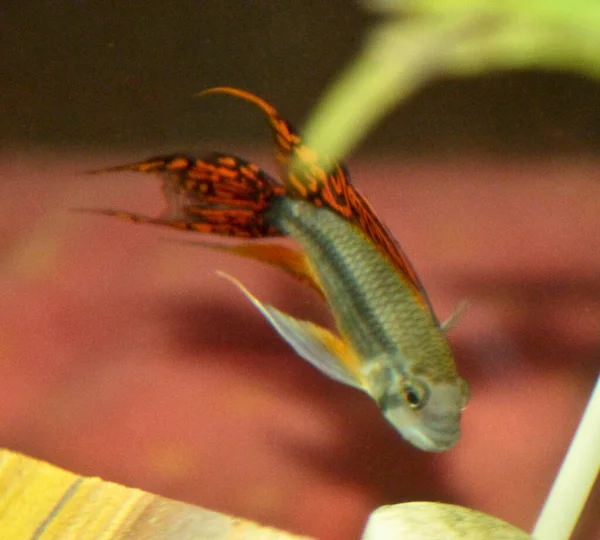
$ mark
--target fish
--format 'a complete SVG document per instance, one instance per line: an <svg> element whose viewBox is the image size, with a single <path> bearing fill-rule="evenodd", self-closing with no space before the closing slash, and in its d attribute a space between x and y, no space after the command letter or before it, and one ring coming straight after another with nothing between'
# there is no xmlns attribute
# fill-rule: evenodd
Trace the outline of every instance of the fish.
<svg viewBox="0 0 600 540"><path fill-rule="evenodd" d="M95 172L135 171L160 175L167 207L157 218L108 208L94 211L130 221L238 239L237 245L203 240L192 243L260 261L278 267L317 292L326 303L334 319L336 333L307 320L301 320L257 299L238 279L223 273L252 303L296 353L328 377L366 393L403 438L418 449L433 452L447 451L459 441L461 416L470 398L469 383L460 375L445 331L455 322L440 323L423 286L407 256L365 198L352 183L346 166L340 162L331 162L304 145L296 130L266 101L250 92L230 87L218 87L203 91L200 95L226 94L252 103L265 114L273 135L279 175L274 177L256 165L232 154L214 152L198 158L180 154L158 156L138 162L102 169ZM296 247L280 244L277 239L292 239Z"/></svg>

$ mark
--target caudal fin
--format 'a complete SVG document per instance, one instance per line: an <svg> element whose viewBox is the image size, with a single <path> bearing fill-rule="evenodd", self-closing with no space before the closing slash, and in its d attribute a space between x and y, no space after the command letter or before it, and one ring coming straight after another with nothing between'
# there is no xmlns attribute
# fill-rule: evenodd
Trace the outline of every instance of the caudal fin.
<svg viewBox="0 0 600 540"><path fill-rule="evenodd" d="M140 162L113 167L92 172L99 173L122 171L134 171L159 174L163 180L162 188L167 204L166 210L156 218L115 210L93 210L96 212L139 223L157 224L179 229L237 237L256 238L280 236L281 232L268 222L265 215L274 197L284 195L285 191L279 182L255 165L235 156L213 153L205 158L195 159L181 155L159 156Z"/></svg>

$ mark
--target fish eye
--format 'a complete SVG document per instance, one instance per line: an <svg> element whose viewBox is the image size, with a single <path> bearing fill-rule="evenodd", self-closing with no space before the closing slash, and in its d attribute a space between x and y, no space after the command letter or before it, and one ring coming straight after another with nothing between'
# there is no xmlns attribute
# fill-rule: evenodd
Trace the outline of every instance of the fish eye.
<svg viewBox="0 0 600 540"><path fill-rule="evenodd" d="M426 386L422 383L413 380L409 382L408 381L404 383L402 390L404 398L412 410L418 410L424 407L429 398L429 392Z"/></svg>

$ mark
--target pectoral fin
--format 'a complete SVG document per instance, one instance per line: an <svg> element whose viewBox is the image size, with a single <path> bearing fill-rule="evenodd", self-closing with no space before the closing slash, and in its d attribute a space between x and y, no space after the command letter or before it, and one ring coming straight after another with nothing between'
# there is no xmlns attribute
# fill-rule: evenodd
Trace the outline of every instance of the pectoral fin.
<svg viewBox="0 0 600 540"><path fill-rule="evenodd" d="M364 390L359 373L353 366L352 357L346 345L341 340L326 329L310 322L297 319L270 306L262 303L255 297L236 279L222 272L217 273L235 284L260 311L287 343L303 358L329 377L339 382Z"/></svg>
<svg viewBox="0 0 600 540"><path fill-rule="evenodd" d="M457 304L453 311L450 315L440 326L443 331L447 332L457 327L468 305L468 301L464 300Z"/></svg>

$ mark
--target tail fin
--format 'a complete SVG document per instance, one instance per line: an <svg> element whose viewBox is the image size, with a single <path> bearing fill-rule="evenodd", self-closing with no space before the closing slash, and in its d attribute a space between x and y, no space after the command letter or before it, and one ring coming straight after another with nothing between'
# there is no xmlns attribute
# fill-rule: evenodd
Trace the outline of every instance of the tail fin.
<svg viewBox="0 0 600 540"><path fill-rule="evenodd" d="M284 188L274 179L255 165L234 156L214 153L203 159L195 159L179 155L159 156L140 162L94 171L98 173L118 171L135 171L147 173L159 173L163 180L163 190L168 206L160 217L155 218L114 210L94 210L100 213L115 216L129 221L162 225L179 229L237 237L256 238L280 236L281 232L266 220L265 215L274 196L284 195Z"/></svg>

